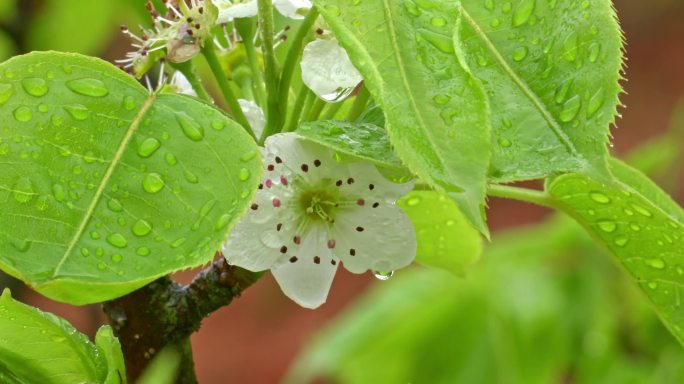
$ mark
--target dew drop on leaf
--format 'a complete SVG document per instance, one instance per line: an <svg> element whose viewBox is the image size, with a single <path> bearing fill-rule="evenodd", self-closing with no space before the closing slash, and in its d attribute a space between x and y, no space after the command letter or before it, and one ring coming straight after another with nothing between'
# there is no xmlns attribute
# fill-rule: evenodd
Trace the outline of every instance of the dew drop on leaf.
<svg viewBox="0 0 684 384"><path fill-rule="evenodd" d="M138 149L138 155L143 158L148 158L154 154L161 146L160 141L154 138L146 138L140 145Z"/></svg>
<svg viewBox="0 0 684 384"><path fill-rule="evenodd" d="M611 202L610 198L604 194L600 192L591 192L589 195L592 200L598 203L603 204L607 204Z"/></svg>
<svg viewBox="0 0 684 384"><path fill-rule="evenodd" d="M64 106L64 109L68 112L70 116L76 120L81 121L86 120L89 115L89 111L87 107L81 104L72 104Z"/></svg>
<svg viewBox="0 0 684 384"><path fill-rule="evenodd" d="M4 105L11 97L13 95L14 91L14 87L10 84L4 83L0 83L0 106Z"/></svg>
<svg viewBox="0 0 684 384"><path fill-rule="evenodd" d="M165 185L165 183L161 175L157 173L150 173L145 176L143 183L143 188L146 192L151 193L157 193L163 189Z"/></svg>
<svg viewBox="0 0 684 384"><path fill-rule="evenodd" d="M190 139L194 141L201 141L204 137L204 129L195 121L191 117L184 113L177 113L176 116L177 121L181 127L184 134Z"/></svg>
<svg viewBox="0 0 684 384"><path fill-rule="evenodd" d="M16 182L13 187L13 196L16 201L20 203L26 203L30 202L35 194L34 188L32 183L30 179L26 177L20 177Z"/></svg>
<svg viewBox="0 0 684 384"><path fill-rule="evenodd" d="M24 78L22 81L22 86L27 93L32 96L36 97L40 97L46 95L49 89L48 86L47 81L41 78Z"/></svg>
<svg viewBox="0 0 684 384"><path fill-rule="evenodd" d="M107 237L107 242L111 245L118 248L124 248L128 245L128 241L127 240L122 234L118 233L113 233Z"/></svg>
<svg viewBox="0 0 684 384"><path fill-rule="evenodd" d="M13 115L16 120L20 122L26 122L31 121L33 117L32 112L30 108L26 106L22 106L18 107L14 110Z"/></svg>
<svg viewBox="0 0 684 384"><path fill-rule="evenodd" d="M81 79L71 80L66 83L67 87L72 91L76 93L84 96L97 97L103 97L108 95L109 91L105 84L100 80L92 78L83 78Z"/></svg>
<svg viewBox="0 0 684 384"><path fill-rule="evenodd" d="M148 235L152 230L152 224L147 221L143 219L139 219L133 226L132 231L136 236L141 237Z"/></svg>

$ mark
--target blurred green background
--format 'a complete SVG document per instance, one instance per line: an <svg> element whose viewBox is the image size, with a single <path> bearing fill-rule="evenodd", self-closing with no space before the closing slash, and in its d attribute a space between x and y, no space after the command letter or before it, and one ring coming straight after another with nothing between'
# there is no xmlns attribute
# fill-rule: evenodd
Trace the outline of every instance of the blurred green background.
<svg viewBox="0 0 684 384"><path fill-rule="evenodd" d="M684 383L684 350L668 335L645 300L607 256L573 223L546 210L515 203L491 200L489 216L494 231L493 242L469 275L462 279L440 271L417 267L399 273L387 282L342 273L335 282L329 301L322 309L313 312L299 308L285 299L269 276L245 293L241 300L209 317L193 341L201 383L269 383L273 382L394 383ZM624 115L615 131L615 151L654 177L664 187L680 198L681 148L684 143L684 109L674 107L684 92L684 2L680 0L615 1L627 39L628 63ZM143 0L0 0L0 60L30 50L56 50L80 52L112 60L123 56L130 42L118 32L119 24L135 25L149 22ZM79 329L91 335L104 320L97 306L76 308L55 303L23 289L15 297L67 318ZM188 281L192 273L177 276L179 281Z"/></svg>

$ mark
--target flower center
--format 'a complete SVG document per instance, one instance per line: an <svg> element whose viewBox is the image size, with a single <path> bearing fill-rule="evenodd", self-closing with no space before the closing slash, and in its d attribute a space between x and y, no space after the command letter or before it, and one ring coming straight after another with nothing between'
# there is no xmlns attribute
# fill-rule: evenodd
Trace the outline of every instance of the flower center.
<svg viewBox="0 0 684 384"><path fill-rule="evenodd" d="M331 223L334 222L335 211L339 204L337 203L338 197L334 194L325 190L315 189L313 190L303 191L299 197L298 201L301 208L310 219L319 220Z"/></svg>

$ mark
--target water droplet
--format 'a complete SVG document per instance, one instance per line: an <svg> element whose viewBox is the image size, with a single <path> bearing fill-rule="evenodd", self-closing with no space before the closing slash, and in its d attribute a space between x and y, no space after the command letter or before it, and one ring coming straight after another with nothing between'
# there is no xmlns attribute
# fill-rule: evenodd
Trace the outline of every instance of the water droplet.
<svg viewBox="0 0 684 384"><path fill-rule="evenodd" d="M444 105L448 103L451 99L451 96L443 94L439 95L434 96L433 101L438 105Z"/></svg>
<svg viewBox="0 0 684 384"><path fill-rule="evenodd" d="M609 221L602 221L597 223L598 227L603 231L609 233L614 232L617 228L617 226L615 222Z"/></svg>
<svg viewBox="0 0 684 384"><path fill-rule="evenodd" d="M596 62L599 56L600 52L600 45L597 43L592 43L589 47L589 61L593 63Z"/></svg>
<svg viewBox="0 0 684 384"><path fill-rule="evenodd" d="M224 129L225 125L222 121L221 121L216 120L211 123L212 128L216 130L220 130Z"/></svg>
<svg viewBox="0 0 684 384"><path fill-rule="evenodd" d="M590 99L587 105L587 117L590 118L594 116L599 109L603 106L604 100L604 95L603 88L600 88Z"/></svg>
<svg viewBox="0 0 684 384"><path fill-rule="evenodd" d="M4 83L0 83L0 106L4 105L11 97L13 95L14 91L14 87L10 84Z"/></svg>
<svg viewBox="0 0 684 384"><path fill-rule="evenodd" d="M109 200L107 205L110 210L114 212L120 212L124 209L123 208L120 202L116 199L113 198Z"/></svg>
<svg viewBox="0 0 684 384"><path fill-rule="evenodd" d="M167 164L171 165L175 165L177 164L177 160L176 156L171 153L166 153L165 156L165 160Z"/></svg>
<svg viewBox="0 0 684 384"><path fill-rule="evenodd" d="M520 26L527 22L530 18L534 11L536 0L522 0L519 4L516 10L513 15L512 19L512 23L514 27Z"/></svg>
<svg viewBox="0 0 684 384"><path fill-rule="evenodd" d="M373 271L374 277L379 280L383 281L387 281L388 280L394 275L394 271L384 272L377 271Z"/></svg>
<svg viewBox="0 0 684 384"><path fill-rule="evenodd" d="M112 262L117 263L119 263L123 260L122 255L118 254L113 254L111 258Z"/></svg>
<svg viewBox="0 0 684 384"><path fill-rule="evenodd" d="M528 53L528 48L525 46L520 46L514 51L513 56L513 60L517 62L519 62L525 59Z"/></svg>
<svg viewBox="0 0 684 384"><path fill-rule="evenodd" d="M422 13L421 11L413 1L404 1L404 5L408 13L416 17L421 15Z"/></svg>
<svg viewBox="0 0 684 384"><path fill-rule="evenodd" d="M13 196L16 201L20 203L27 203L31 201L36 193L33 188L33 185L30 179L26 177L20 177L14 185L12 189L13 191Z"/></svg>
<svg viewBox="0 0 684 384"><path fill-rule="evenodd" d="M431 44L440 51L445 53L452 54L455 52L453 42L451 37L425 29L417 29L420 36Z"/></svg>
<svg viewBox="0 0 684 384"><path fill-rule="evenodd" d="M92 78L83 78L81 79L71 80L66 83L67 87L71 90L76 93L84 96L97 97L103 97L108 95L109 91L105 84L101 80Z"/></svg>
<svg viewBox="0 0 684 384"><path fill-rule="evenodd" d="M140 145L138 149L138 155L144 158L148 158L154 154L160 147L161 145L160 141L154 138L146 138Z"/></svg>
<svg viewBox="0 0 684 384"><path fill-rule="evenodd" d="M610 198L604 194L600 192L591 192L589 195L592 200L598 203L603 204L607 204L611 202Z"/></svg>
<svg viewBox="0 0 684 384"><path fill-rule="evenodd" d="M447 23L446 19L439 17L435 17L431 19L431 24L436 27L442 27L446 25Z"/></svg>
<svg viewBox="0 0 684 384"><path fill-rule="evenodd" d="M224 214L216 221L215 230L220 230L228 226L229 222L230 224L231 216L228 214Z"/></svg>
<svg viewBox="0 0 684 384"><path fill-rule="evenodd" d="M138 247L136 251L137 255L144 257L150 255L151 252L149 248L145 247Z"/></svg>
<svg viewBox="0 0 684 384"><path fill-rule="evenodd" d="M505 2L502 7L502 11L504 14L508 14L512 9L512 5L511 2Z"/></svg>
<svg viewBox="0 0 684 384"><path fill-rule="evenodd" d="M72 104L70 105L65 105L64 108L69 114L73 119L80 121L86 120L89 116L89 111L87 107L81 104Z"/></svg>
<svg viewBox="0 0 684 384"><path fill-rule="evenodd" d="M124 99L123 104L125 109L131 111L129 110L133 110L137 105L137 103L134 97L130 96L125 96Z"/></svg>
<svg viewBox="0 0 684 384"><path fill-rule="evenodd" d="M579 95L575 95L564 103L561 111L559 117L561 121L566 122L570 122L576 117L579 112L581 105L581 99Z"/></svg>
<svg viewBox="0 0 684 384"><path fill-rule="evenodd" d="M247 162L255 158L257 154L257 152L255 151L251 151L244 154L244 155L240 157L240 160L243 162Z"/></svg>
<svg viewBox="0 0 684 384"><path fill-rule="evenodd" d="M631 206L634 210L635 211L641 215L647 217L652 217L652 213L646 209L639 205L635 204L630 204Z"/></svg>
<svg viewBox="0 0 684 384"><path fill-rule="evenodd" d="M148 235L152 230L152 224L147 221L143 219L139 219L132 227L132 231L136 236L140 237Z"/></svg>
<svg viewBox="0 0 684 384"><path fill-rule="evenodd" d="M621 237L617 237L614 241L615 244L620 247L624 247L629 241L629 238L625 236L619 236Z"/></svg>
<svg viewBox="0 0 684 384"><path fill-rule="evenodd" d="M243 169L240 169L238 176L241 181L248 181L251 175L249 170L245 168L241 168Z"/></svg>
<svg viewBox="0 0 684 384"><path fill-rule="evenodd" d="M201 141L204 137L204 131L203 127L199 125L196 121L186 114L181 112L176 114L176 118L184 133L188 138L194 141Z"/></svg>
<svg viewBox="0 0 684 384"><path fill-rule="evenodd" d="M125 248L128 244L127 239L122 234L118 233L113 233L107 237L107 242L113 246L119 248Z"/></svg>
<svg viewBox="0 0 684 384"><path fill-rule="evenodd" d="M631 223L629 226L632 231L637 232L641 231L641 227L640 225L635 223Z"/></svg>
<svg viewBox="0 0 684 384"><path fill-rule="evenodd" d="M509 139L503 138L499 138L498 142L501 147L507 148L511 146L512 144L512 143Z"/></svg>
<svg viewBox="0 0 684 384"><path fill-rule="evenodd" d="M27 93L32 96L36 97L40 97L45 95L49 90L48 86L47 81L41 78L24 78L22 81L22 86Z"/></svg>
<svg viewBox="0 0 684 384"><path fill-rule="evenodd" d="M163 189L165 185L165 183L161 175L157 173L151 173L146 175L143 181L143 188L146 192L151 193L157 193Z"/></svg>
<svg viewBox="0 0 684 384"><path fill-rule="evenodd" d="M32 120L32 111L29 107L25 106L20 106L15 109L13 113L15 119L21 122L27 122L31 120Z"/></svg>
<svg viewBox="0 0 684 384"><path fill-rule="evenodd" d="M187 240L186 238L180 238L171 243L171 247L174 248L174 249L179 247L184 244Z"/></svg>
<svg viewBox="0 0 684 384"><path fill-rule="evenodd" d="M567 97L568 93L572 86L574 81L574 79L567 79L558 87L555 93L555 102L558 104L563 104Z"/></svg>
<svg viewBox="0 0 684 384"><path fill-rule="evenodd" d="M660 258L655 258L651 259L646 259L646 264L651 267L657 269L663 269L667 266L666 265L664 260Z"/></svg>
<svg viewBox="0 0 684 384"><path fill-rule="evenodd" d="M86 248L81 248L80 250L83 257L88 257L90 255L90 251Z"/></svg>
<svg viewBox="0 0 684 384"><path fill-rule="evenodd" d="M107 264L103 262L100 262L99 264L98 262L97 269L101 270L105 270L107 268Z"/></svg>
<svg viewBox="0 0 684 384"><path fill-rule="evenodd" d="M407 205L410 206L416 206L422 202L420 201L422 201L420 197L412 197L407 201Z"/></svg>

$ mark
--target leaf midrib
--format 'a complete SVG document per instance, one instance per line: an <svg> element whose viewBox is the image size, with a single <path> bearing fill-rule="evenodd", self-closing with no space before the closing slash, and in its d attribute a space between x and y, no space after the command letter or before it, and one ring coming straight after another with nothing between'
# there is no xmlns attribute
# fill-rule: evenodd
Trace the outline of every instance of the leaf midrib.
<svg viewBox="0 0 684 384"><path fill-rule="evenodd" d="M462 4L459 4L459 9L461 14L466 20L496 59L505 72L520 89L523 93L535 106L547 122L553 133L566 148L571 155L578 155L577 151L572 141L565 133L560 125L537 95L532 91L522 78L519 77L479 25L470 15Z"/></svg>
<svg viewBox="0 0 684 384"><path fill-rule="evenodd" d="M83 218L79 224L78 228L67 248L63 256L55 268L51 278L54 279L58 277L61 268L82 236L89 221L104 193L104 191L114 171L119 163L133 136L136 132L144 116L152 105L156 98L155 94L151 94L143 104L131 122L127 131L119 145L116 152L99 184L90 204L84 213Z"/></svg>

